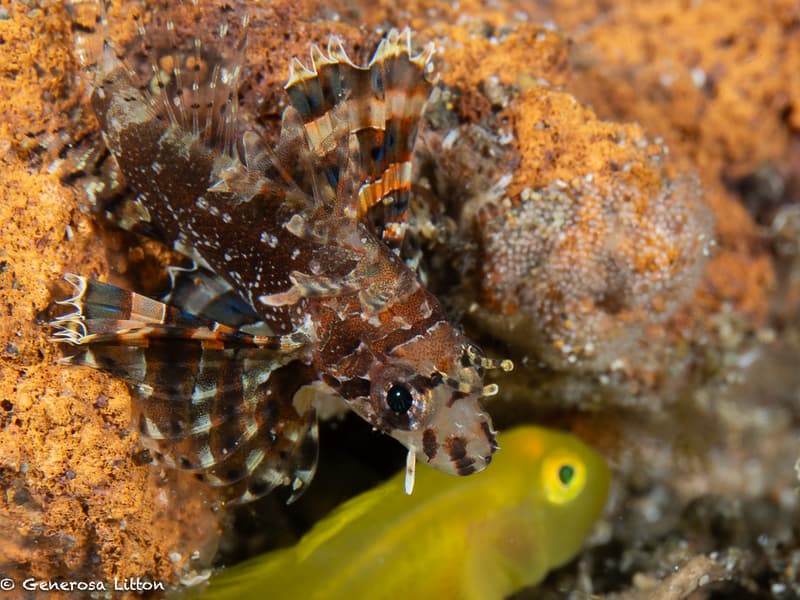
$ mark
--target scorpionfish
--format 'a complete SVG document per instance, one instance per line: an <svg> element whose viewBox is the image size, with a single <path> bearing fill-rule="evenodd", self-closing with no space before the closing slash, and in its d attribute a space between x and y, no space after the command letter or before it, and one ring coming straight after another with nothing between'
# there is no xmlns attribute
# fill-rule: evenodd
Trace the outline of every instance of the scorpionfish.
<svg viewBox="0 0 800 600"><path fill-rule="evenodd" d="M278 142L271 147L240 113L237 99L248 26L230 43L224 25L210 43L195 37L184 48L172 20L160 32L138 27L150 70L132 68L106 38L103 4L97 4L96 28L76 37L77 52L88 74L92 106L114 164L113 173L132 193L107 201L101 184L92 189L100 212L123 228L159 240L192 260L191 267L170 267L171 291L160 300L73 274L64 277L74 286L74 296L61 302L74 310L53 320L54 339L78 347L65 362L105 370L127 381L134 397L132 422L144 445L159 464L194 472L199 479L224 490L227 501L246 502L286 485L295 499L313 477L318 457L318 403L337 398L376 429L393 436L408 448L406 491L413 489L416 459L458 476L479 472L488 465L497 446L491 420L479 401L498 387L482 383L487 368L511 368L510 362L488 359L447 316L440 301L424 287L417 272L401 257L407 230L414 145L424 108L433 86L432 47L413 53L410 31L389 30L365 66L352 62L335 36L325 50L311 46L309 67L295 57L285 89L288 97Z"/></svg>
<svg viewBox="0 0 800 600"><path fill-rule="evenodd" d="M579 551L603 509L609 489L610 471L603 458L572 435L525 425L500 434L502 449L491 469L479 478L457 479L424 467L418 471L417 491L411 498L394 492L399 482L393 479L344 503L312 528L295 546L278 550L219 573L202 596L206 600L261 598L266 589L274 600L311 599L446 598L498 600L541 581L550 570L567 562Z"/></svg>

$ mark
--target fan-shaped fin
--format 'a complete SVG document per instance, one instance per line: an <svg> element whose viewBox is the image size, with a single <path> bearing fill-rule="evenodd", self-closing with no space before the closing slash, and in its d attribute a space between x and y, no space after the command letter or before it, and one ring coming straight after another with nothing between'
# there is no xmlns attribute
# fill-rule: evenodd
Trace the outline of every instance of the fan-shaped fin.
<svg viewBox="0 0 800 600"><path fill-rule="evenodd" d="M138 20L139 40L129 48L117 51L106 38L104 0L72 2L76 21L92 23L86 9L95 9L94 27L81 25L75 48L88 73L92 107L103 130L105 144L120 167L108 171L115 179L108 182L94 174L83 184L94 208L124 229L159 239L193 258L199 257L190 242L178 239L182 215L197 203L200 208L221 215L224 204L245 202L274 187L264 177L260 145L253 132L244 143L238 105L238 88L246 43L247 21L245 16L235 36L229 32L236 28L224 22L210 39L181 35L172 17L175 10L196 10L198 16L204 14L196 3L174 7L167 3L150 11L148 23ZM127 183L140 193L123 193L122 184ZM82 181L88 164L75 171Z"/></svg>
<svg viewBox="0 0 800 600"><path fill-rule="evenodd" d="M75 295L60 304L71 305L76 310L53 321L54 340L77 345L80 351L64 360L70 364L88 366L107 371L126 380L134 394L133 424L140 431L142 442L164 465L196 472L200 477L214 486L230 486L225 497L246 501L265 494L277 485L290 486L295 497L312 477L316 462L316 415L307 402L295 404L295 395L303 385L314 383L315 373L305 361L305 342L302 335L270 336L249 334L199 317L157 301L107 284L69 275L68 279L76 288Z"/></svg>
<svg viewBox="0 0 800 600"><path fill-rule="evenodd" d="M390 247L399 251L406 230L411 183L413 151L420 120L433 83L426 76L432 53L432 45L417 56L411 53L410 31L390 30L366 66L357 66L347 56L337 38L331 38L327 54L315 45L311 50L311 68L296 59L292 61L290 78L285 87L293 109L285 113L281 139L281 146L297 148L301 139L315 167L314 171L324 173L317 197L324 202L338 200L342 210L369 224ZM357 183L347 198L338 198L340 180L344 173L340 156L342 147L354 147L342 136L356 137L355 152L348 158L358 169ZM278 158L298 154L278 147ZM309 172L305 165L301 171Z"/></svg>

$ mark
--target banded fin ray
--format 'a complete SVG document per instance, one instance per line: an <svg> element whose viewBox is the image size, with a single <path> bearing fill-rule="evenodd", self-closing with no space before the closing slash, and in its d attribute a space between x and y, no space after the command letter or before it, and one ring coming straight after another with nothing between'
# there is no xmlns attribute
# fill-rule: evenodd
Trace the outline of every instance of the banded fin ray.
<svg viewBox="0 0 800 600"><path fill-rule="evenodd" d="M280 485L292 486L293 494L299 494L315 470L317 440L315 411L306 403L295 407L294 397L300 388L314 381L314 373L305 361L303 343L292 346L286 343L260 344L259 339L267 337L244 334L230 328L231 333L199 339L195 331L213 332L214 325L186 312L114 286L69 275L68 280L77 288L74 296L61 304L71 305L76 311L53 320L54 340L78 346L78 352L64 359L67 364L82 365L107 371L125 380L134 394L133 423L140 433L142 443L165 466L192 471L200 478L215 486L231 486L224 494L235 501L249 501ZM159 327L168 327L174 335L155 336ZM273 341L290 336L272 336Z"/></svg>
<svg viewBox="0 0 800 600"><path fill-rule="evenodd" d="M297 491L309 481L316 464L317 440L315 410L296 407L293 401L298 389L314 375L300 360L284 364L273 355L250 349L209 350L172 344L156 344L141 350L147 370L141 383L131 386L136 396L132 422L138 429L143 446L150 449L156 460L169 467L192 471L202 480L216 487L231 487L225 490L226 497L247 501L265 494L278 485L295 486Z"/></svg>
<svg viewBox="0 0 800 600"><path fill-rule="evenodd" d="M320 190L314 190L314 197L344 204L339 211L368 224L392 249L399 250L406 232L411 184L413 149L420 120L433 83L425 77L433 49L431 44L419 54L412 54L410 32L393 29L379 45L367 66L357 66L347 56L338 38L331 37L326 54L317 45L311 48L311 66L307 67L296 58L292 61L290 77L285 87L292 107L285 112L278 156L296 156L301 138L316 169L301 168L302 172L317 171L325 174ZM344 171L340 156L342 147L351 147L349 160L360 169L354 190L343 198L339 184ZM344 135L353 136L355 144L341 140Z"/></svg>
<svg viewBox="0 0 800 600"><path fill-rule="evenodd" d="M75 295L56 304L74 307L75 311L55 318L50 324L54 330L51 340L79 345L109 343L120 345L149 345L153 339L166 338L189 341L207 348L248 347L266 349L287 353L303 349L310 341L299 331L284 335L267 335L253 333L201 318L143 295L105 283L68 273L64 278L75 287Z"/></svg>

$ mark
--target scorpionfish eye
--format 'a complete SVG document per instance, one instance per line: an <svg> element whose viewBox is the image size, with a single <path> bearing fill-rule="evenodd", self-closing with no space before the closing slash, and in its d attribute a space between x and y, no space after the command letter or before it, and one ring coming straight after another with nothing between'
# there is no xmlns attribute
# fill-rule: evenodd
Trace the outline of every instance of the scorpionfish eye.
<svg viewBox="0 0 800 600"><path fill-rule="evenodd" d="M397 383L390 387L386 394L386 400L389 407L395 412L399 414L407 412L413 404L413 397L411 392L405 384Z"/></svg>
<svg viewBox="0 0 800 600"><path fill-rule="evenodd" d="M377 376L373 378L370 395L370 401L377 419L376 426L384 428L397 429L407 431L415 429L425 420L429 397L427 390L431 387L426 384L426 380L401 364L390 364L384 366Z"/></svg>

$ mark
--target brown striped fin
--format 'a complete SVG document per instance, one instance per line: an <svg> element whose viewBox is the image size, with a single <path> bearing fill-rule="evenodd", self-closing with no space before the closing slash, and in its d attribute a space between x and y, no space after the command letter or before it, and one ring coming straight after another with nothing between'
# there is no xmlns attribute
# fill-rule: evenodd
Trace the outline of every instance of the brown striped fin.
<svg viewBox="0 0 800 600"><path fill-rule="evenodd" d="M299 361L284 365L285 358L271 351L251 348L207 348L186 340L152 339L146 347L106 343L92 344L70 359L68 363L93 367L121 377L128 383L133 395L132 424L139 432L142 445L150 451L156 461L168 467L194 472L198 478L215 487L226 487L225 498L245 502L260 497L278 486L290 486L296 494L312 479L316 463L317 441L316 416L312 408L301 412L292 402L300 387L313 382L313 372Z"/></svg>
<svg viewBox="0 0 800 600"><path fill-rule="evenodd" d="M138 429L144 446L150 449L156 460L169 467L192 471L202 480L215 487L226 487L225 497L246 502L261 496L278 486L291 486L297 492L311 479L316 463L316 416L312 408L300 413L293 403L296 392L314 376L311 370L299 361L284 365L264 351L245 349L220 351L172 344L156 344L141 350L147 369L141 382L132 387L136 394L133 422Z"/></svg>
<svg viewBox="0 0 800 600"><path fill-rule="evenodd" d="M185 311L150 298L112 285L72 274L64 277L76 289L73 296L56 304L74 308L73 312L59 316L50 323L54 331L51 337L53 341L81 345L109 343L114 344L148 346L153 339L164 338L189 341L206 348L250 347L289 353L303 349L308 343L308 339L300 332L284 335L272 335L246 329L240 329L218 322L204 319Z"/></svg>
<svg viewBox="0 0 800 600"><path fill-rule="evenodd" d="M60 304L72 306L76 310L53 321L54 340L78 346L78 351L63 362L107 371L127 381L135 397L133 423L139 431L143 443L163 465L193 471L213 486L230 486L225 496L242 502L253 499L280 485L290 486L297 495L311 479L316 463L316 415L306 402L295 406L294 397L301 387L314 382L314 372L304 361L305 343L299 335L277 336L255 335L203 319L157 301L105 283L68 276L77 293Z"/></svg>
<svg viewBox="0 0 800 600"><path fill-rule="evenodd" d="M330 191L322 197L334 197L344 173L339 156L342 147L350 144L341 139L346 134L357 139L356 152L349 157L358 169L357 180L347 204L349 211L368 224L393 248L399 248L405 233L411 185L411 167L414 145L421 117L432 87L431 79L426 75L431 66L432 44L416 56L412 51L410 30L399 31L393 28L380 44L367 65L358 67L347 56L338 38L332 37L326 53L316 46L311 47L311 66L307 67L297 59L293 60L289 79L285 87L292 106L303 126L303 138L310 153L323 172ZM283 143L296 143L297 129L286 126Z"/></svg>

